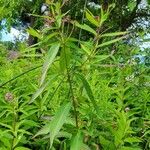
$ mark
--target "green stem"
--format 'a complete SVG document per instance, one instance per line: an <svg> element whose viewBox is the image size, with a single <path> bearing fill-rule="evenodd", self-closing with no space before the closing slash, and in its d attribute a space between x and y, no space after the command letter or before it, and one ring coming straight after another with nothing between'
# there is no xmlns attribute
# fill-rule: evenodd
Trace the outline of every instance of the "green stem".
<svg viewBox="0 0 150 150"><path fill-rule="evenodd" d="M75 118L76 124L77 129L78 127L78 121L77 108L74 95L73 87L72 83L71 76L68 69L67 68L68 76L68 82L70 87L70 91L72 99L74 111Z"/></svg>
<svg viewBox="0 0 150 150"><path fill-rule="evenodd" d="M16 136L15 138L16 127L16 123L18 119L18 115L15 107L16 107L16 106L13 106L13 121L12 125L13 129L13 137L12 141L11 150L14 150L14 145L15 147L14 143ZM18 110L18 105L17 103L17 108Z"/></svg>
<svg viewBox="0 0 150 150"><path fill-rule="evenodd" d="M74 114L75 118L76 126L78 129L78 121L77 108L74 95L73 86L71 78L70 69L68 68L68 64L66 54L65 47L65 43L64 45L63 49L64 47L65 61L67 72L68 81L70 89L70 92L72 100L74 110ZM72 77L73 79L73 76Z"/></svg>
<svg viewBox="0 0 150 150"><path fill-rule="evenodd" d="M0 87L1 88L5 86L7 84L22 76L30 72L39 68L43 66L44 65L40 65L40 66L35 67L20 74L13 78L9 80L4 83L1 84Z"/></svg>
<svg viewBox="0 0 150 150"><path fill-rule="evenodd" d="M85 0L83 12L81 23L83 24L85 15L85 13L84 15L86 7L87 3L87 0ZM81 28L79 34L79 38L78 47L81 39L82 32L82 29Z"/></svg>

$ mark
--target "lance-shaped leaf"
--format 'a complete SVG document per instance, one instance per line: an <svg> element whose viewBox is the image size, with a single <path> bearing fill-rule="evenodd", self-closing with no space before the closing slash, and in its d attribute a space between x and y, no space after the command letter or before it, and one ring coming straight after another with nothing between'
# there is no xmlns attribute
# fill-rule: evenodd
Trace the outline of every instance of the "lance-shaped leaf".
<svg viewBox="0 0 150 150"><path fill-rule="evenodd" d="M81 131L79 130L76 135L72 138L70 150L80 150L83 144L83 137Z"/></svg>
<svg viewBox="0 0 150 150"><path fill-rule="evenodd" d="M50 147L52 146L54 139L59 132L65 122L71 108L71 103L68 103L60 107L58 111L57 111L55 116L54 116L53 120L49 122L36 134L33 138L39 135L43 135L44 133L44 135L50 133Z"/></svg>
<svg viewBox="0 0 150 150"><path fill-rule="evenodd" d="M53 75L55 76L50 77L49 81L41 86L32 96L30 101L29 104L33 102L34 102L34 101L44 90L57 76L58 75Z"/></svg>
<svg viewBox="0 0 150 150"><path fill-rule="evenodd" d="M117 42L123 39L124 38L126 37L119 37L121 38L117 38L103 43L97 46L97 48L98 48L109 45L113 43Z"/></svg>
<svg viewBox="0 0 150 150"><path fill-rule="evenodd" d="M76 21L75 25L80 28L89 32L94 33L92 34L97 35L96 31L89 26L85 24L82 25L77 22Z"/></svg>
<svg viewBox="0 0 150 150"><path fill-rule="evenodd" d="M99 27L99 23L95 18L91 12L87 9L86 12L86 18L93 24L97 27Z"/></svg>
<svg viewBox="0 0 150 150"><path fill-rule="evenodd" d="M97 113L97 115L101 114L99 113L99 109L94 97L93 93L90 86L88 82L83 75L79 74L76 75L80 78L80 79L82 82L88 96L95 109Z"/></svg>
<svg viewBox="0 0 150 150"><path fill-rule="evenodd" d="M70 63L70 59L71 55L70 48L69 47L65 47L61 50L60 59L60 68L63 73L66 69L67 70L68 67Z"/></svg>
<svg viewBox="0 0 150 150"><path fill-rule="evenodd" d="M42 38L42 37L38 31L33 29L33 27L32 29L31 27L27 29L27 32L31 35L40 39Z"/></svg>
<svg viewBox="0 0 150 150"><path fill-rule="evenodd" d="M53 62L58 52L60 45L60 43L55 43L57 44L53 44L53 47L52 45L49 51L46 59L43 66L42 71L42 75L40 83L40 87L42 85L45 79L47 72L49 68Z"/></svg>
<svg viewBox="0 0 150 150"><path fill-rule="evenodd" d="M44 43L49 41L47 40L49 40L54 37L58 35L60 33L56 32L53 32L55 33L52 33L43 37L42 41L43 40L42 42Z"/></svg>
<svg viewBox="0 0 150 150"><path fill-rule="evenodd" d="M25 147L19 146L21 147L17 147L13 150L32 150L30 149Z"/></svg>
<svg viewBox="0 0 150 150"><path fill-rule="evenodd" d="M107 37L118 36L127 34L129 32L115 32L111 33L106 33L101 35L101 37Z"/></svg>

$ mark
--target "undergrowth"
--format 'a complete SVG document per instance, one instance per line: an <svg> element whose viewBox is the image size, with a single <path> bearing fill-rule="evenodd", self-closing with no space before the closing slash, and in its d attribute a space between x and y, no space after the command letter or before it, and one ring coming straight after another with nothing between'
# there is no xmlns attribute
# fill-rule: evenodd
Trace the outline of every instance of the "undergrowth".
<svg viewBox="0 0 150 150"><path fill-rule="evenodd" d="M14 51L8 52L6 47L1 45L0 58L1 63L0 72L0 150L46 150L50 149L55 150L65 150L69 149L74 150L98 150L102 149L107 150L146 150L150 149L150 120L149 85L148 68L144 65L136 61L133 56L138 53L139 48L134 45L132 46L125 43L127 32L101 33L101 27L108 18L110 13L114 6L111 4L106 12L101 9L99 19L95 19L93 15L89 10L85 10L86 25L73 20L65 20L66 14L61 14L60 8L61 4L57 3L50 6L52 15L55 21L47 27L38 31L31 28L27 30L31 35L37 37L39 40L38 44L29 47L24 43L18 44L18 51ZM82 32L89 33L90 37L82 38ZM80 37L74 36L76 32L80 33ZM41 53L37 53L37 49L41 49ZM52 19L51 17L46 16L45 18Z"/></svg>

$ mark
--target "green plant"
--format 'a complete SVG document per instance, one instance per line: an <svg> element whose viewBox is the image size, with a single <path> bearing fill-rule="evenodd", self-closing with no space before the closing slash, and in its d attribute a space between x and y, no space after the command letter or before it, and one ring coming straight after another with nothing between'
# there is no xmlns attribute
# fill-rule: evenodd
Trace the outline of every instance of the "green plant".
<svg viewBox="0 0 150 150"><path fill-rule="evenodd" d="M36 30L29 27L28 32L33 36L39 38L39 43L29 47L24 44L19 44L19 56L15 59L8 60L3 46L0 48L3 50L0 59L3 63L0 69L1 74L0 83L0 113L0 149L20 150L37 149L43 150L47 149L77 150L81 149L128 150L149 149L149 100L148 102L149 94L149 77L147 76L148 70L145 66L136 62L132 57L138 52L138 47L125 45L122 40L126 37L127 32L118 32L110 33L101 31L102 26L108 18L115 5L110 5L105 12L102 7L97 20L89 9L85 9L85 17L90 22L84 23L80 23L76 21L72 20L64 22L67 13L63 14L61 12L62 3L58 2L50 4L52 17L46 16L43 18L56 20L50 26L41 30ZM84 32L90 35L83 40L82 33ZM76 30L80 34L79 39L74 37ZM41 49L41 54L37 54L36 49Z"/></svg>

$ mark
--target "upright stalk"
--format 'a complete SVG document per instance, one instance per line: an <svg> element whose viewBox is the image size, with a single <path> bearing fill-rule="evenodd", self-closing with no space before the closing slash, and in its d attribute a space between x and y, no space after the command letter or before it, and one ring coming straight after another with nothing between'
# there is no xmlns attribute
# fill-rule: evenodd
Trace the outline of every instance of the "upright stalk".
<svg viewBox="0 0 150 150"><path fill-rule="evenodd" d="M75 118L76 126L78 129L78 121L77 108L74 95L73 86L70 73L68 69L67 70L68 82L69 84L71 96L74 110L74 114Z"/></svg>
<svg viewBox="0 0 150 150"><path fill-rule="evenodd" d="M87 3L87 0L85 0L83 12L81 23L83 24L85 15L85 11ZM79 45L82 33L82 29L80 29L79 36L78 40L79 38L78 47Z"/></svg>
<svg viewBox="0 0 150 150"><path fill-rule="evenodd" d="M16 136L15 134L16 132L16 124L18 119L18 115L16 109L16 103L13 107L13 117L12 128L13 132L12 130L13 134L13 137L11 146L11 150L14 150L14 146L16 146L14 144ZM18 102L17 104L17 110L18 108Z"/></svg>
<svg viewBox="0 0 150 150"><path fill-rule="evenodd" d="M65 59L66 68L67 72L67 76L69 85L71 97L74 111L75 120L76 124L76 128L78 128L78 121L77 108L75 100L74 92L73 88L72 79L70 79L74 77L72 76L71 78L71 74L70 71L72 71L68 68L68 64L66 54L65 47L65 43L63 44Z"/></svg>

